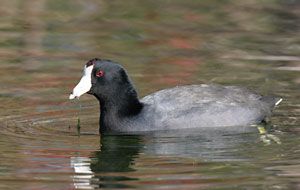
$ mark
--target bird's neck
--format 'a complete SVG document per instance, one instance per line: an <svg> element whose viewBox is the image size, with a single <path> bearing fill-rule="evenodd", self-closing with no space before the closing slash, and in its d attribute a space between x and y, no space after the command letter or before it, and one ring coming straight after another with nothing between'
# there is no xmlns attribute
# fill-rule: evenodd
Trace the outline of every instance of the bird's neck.
<svg viewBox="0 0 300 190"><path fill-rule="evenodd" d="M143 104L139 101L137 93L134 88L130 85L129 85L125 88L119 88L116 92L114 96L113 95L104 97L100 96L101 97L97 97L100 103L100 133L108 131L115 131L121 129L122 129L122 124L126 119L137 115L141 112L143 108Z"/></svg>

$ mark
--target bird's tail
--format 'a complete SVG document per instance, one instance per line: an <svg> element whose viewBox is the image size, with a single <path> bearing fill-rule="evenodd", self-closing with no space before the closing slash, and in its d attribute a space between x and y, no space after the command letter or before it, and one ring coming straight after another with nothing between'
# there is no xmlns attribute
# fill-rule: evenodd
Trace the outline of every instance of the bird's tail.
<svg viewBox="0 0 300 190"><path fill-rule="evenodd" d="M274 107L278 105L282 102L283 99L281 97L269 96L264 96L261 98L261 102L262 101L266 103L271 107L273 108Z"/></svg>

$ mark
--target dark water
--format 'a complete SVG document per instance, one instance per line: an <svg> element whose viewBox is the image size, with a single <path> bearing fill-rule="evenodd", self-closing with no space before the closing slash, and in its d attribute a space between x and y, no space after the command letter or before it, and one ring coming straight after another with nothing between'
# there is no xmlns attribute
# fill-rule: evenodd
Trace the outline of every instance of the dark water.
<svg viewBox="0 0 300 190"><path fill-rule="evenodd" d="M300 3L294 0L271 0L219 1L215 0L193 1L166 0L148 1L51 0L27 1L18 0L12 1L2 0L0 8L0 182L0 189L95 189L99 188L158 189L300 189L300 56L299 32L300 14ZM219 129L203 130L171 131L142 135L98 136L98 103L93 97L86 95L81 98L79 103L68 101L68 95L79 79L85 62L93 57L108 58L120 62L126 67L141 96L164 88L185 84L214 83L246 86L263 94L275 94L284 98L280 106L275 110L268 136L260 135L257 129L249 126L234 128L226 132ZM81 120L81 130L79 135L76 127L78 116Z"/></svg>

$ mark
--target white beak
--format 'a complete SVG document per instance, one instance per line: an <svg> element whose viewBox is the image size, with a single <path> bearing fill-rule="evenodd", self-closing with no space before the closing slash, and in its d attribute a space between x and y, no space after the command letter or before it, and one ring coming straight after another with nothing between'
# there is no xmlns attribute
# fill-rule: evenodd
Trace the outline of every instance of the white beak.
<svg viewBox="0 0 300 190"><path fill-rule="evenodd" d="M78 84L77 84L73 90L72 94L70 94L69 99L79 98L82 95L90 90L92 86L91 80L91 76L93 68L93 65L91 65L87 67L85 66L84 68L83 75L81 79Z"/></svg>

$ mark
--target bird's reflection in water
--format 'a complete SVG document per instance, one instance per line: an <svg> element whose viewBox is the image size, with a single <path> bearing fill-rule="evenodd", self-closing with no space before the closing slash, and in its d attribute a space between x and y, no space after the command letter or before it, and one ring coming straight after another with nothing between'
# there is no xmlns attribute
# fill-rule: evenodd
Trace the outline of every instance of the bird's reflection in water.
<svg viewBox="0 0 300 190"><path fill-rule="evenodd" d="M75 186L80 187L78 184L83 185L87 188L91 189L98 188L134 188L125 183L131 180L140 180L136 177L132 177L131 173L138 169L135 164L142 152L144 157L151 157L154 163L160 161L155 159L155 156L160 156L188 158L196 159L200 162L210 161L236 161L254 159L251 155L247 154L245 150L249 148L255 149L259 140L259 133L255 127L248 127L244 128L230 128L230 130L225 130L221 128L215 128L191 130L163 131L149 133L136 135L101 135L101 141L100 150L92 153L89 158L73 158L72 160L78 180Z"/></svg>
<svg viewBox="0 0 300 190"><path fill-rule="evenodd" d="M73 182L75 189L94 189L96 186L93 185L91 180L94 176L94 174L91 170L90 166L91 162L91 159L86 157L71 157L70 159L71 163L71 167L74 168L75 175L73 177Z"/></svg>
<svg viewBox="0 0 300 190"><path fill-rule="evenodd" d="M88 189L105 188L132 188L128 185L122 184L122 181L137 180L136 178L132 178L121 174L125 172L130 172L134 171L133 164L134 160L137 156L141 150L143 146L142 139L140 135L102 135L100 142L101 142L99 151L93 152L90 158L79 158L81 157L72 158L72 165L77 175L74 179L74 184L76 188Z"/></svg>
<svg viewBox="0 0 300 190"><path fill-rule="evenodd" d="M142 137L138 135L102 135L101 138L101 151L94 153L94 161L91 165L92 172L127 172L135 170L130 166L134 163L134 158L138 155L141 150L143 146Z"/></svg>

